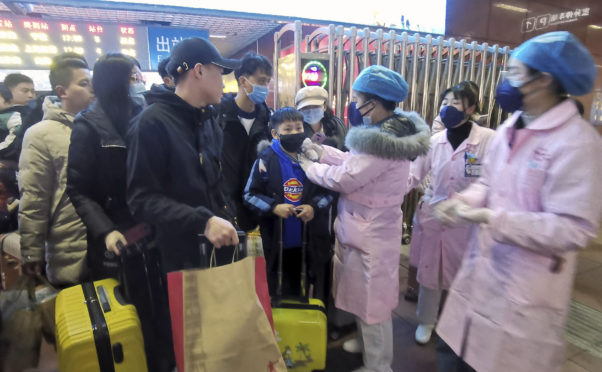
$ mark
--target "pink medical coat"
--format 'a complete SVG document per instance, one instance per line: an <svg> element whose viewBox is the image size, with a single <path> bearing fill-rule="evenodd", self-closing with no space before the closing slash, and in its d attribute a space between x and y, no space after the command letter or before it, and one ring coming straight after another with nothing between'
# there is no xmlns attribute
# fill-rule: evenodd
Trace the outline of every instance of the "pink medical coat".
<svg viewBox="0 0 602 372"><path fill-rule="evenodd" d="M446 200L455 193L463 190L479 178L482 162L495 132L488 128L481 127L475 123L468 123L472 128L468 137L454 151L447 138L447 129L432 136L429 154L413 161L410 168L409 189L417 187L426 175L432 174L425 196L416 210L410 251L412 256L411 262L418 268L417 279L420 284L431 289L448 289L459 268L468 243L470 225L466 223L451 227L443 226L434 216L434 207L440 202Z"/></svg>
<svg viewBox="0 0 602 372"><path fill-rule="evenodd" d="M596 235L602 208L602 164L600 160L602 141L590 124L581 118L573 101L565 100L536 119L525 129L516 130L514 124L522 112L515 112L497 132L485 160L482 178L456 197L475 207L485 206L494 210L490 222L473 228L469 245L461 267L453 283L437 328L438 335L472 367L481 372L556 371L564 361L564 331L576 263L576 251Z"/></svg>

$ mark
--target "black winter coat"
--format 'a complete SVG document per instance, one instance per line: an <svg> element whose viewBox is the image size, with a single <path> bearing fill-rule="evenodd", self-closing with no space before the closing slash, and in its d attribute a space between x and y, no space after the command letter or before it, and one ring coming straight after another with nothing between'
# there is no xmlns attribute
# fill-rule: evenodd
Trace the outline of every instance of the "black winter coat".
<svg viewBox="0 0 602 372"><path fill-rule="evenodd" d="M261 150L251 174L244 195L245 202L259 217L259 221L263 247L269 271L275 264L279 247L278 243L280 231L279 226L281 219L272 212L273 208L278 204L285 203L280 164L278 157L271 147ZM330 258L330 237L329 214L331 204L335 193L314 184L307 178L303 188L301 203L311 205L314 210L314 219L307 224L308 232L308 251L311 269L312 263L324 263ZM261 158L265 167L265 171L260 172L258 163Z"/></svg>
<svg viewBox="0 0 602 372"><path fill-rule="evenodd" d="M225 218L230 217L222 192L221 168L220 159L222 136L212 107L196 109L174 93L164 89L146 97L150 103L133 121L127 136L128 150L127 164L128 174L127 184L128 204L136 219L156 227L156 239L162 253L163 268L166 272L199 266L200 260L198 234L203 234L207 220L215 215Z"/></svg>
<svg viewBox="0 0 602 372"><path fill-rule="evenodd" d="M93 280L109 276L118 277L118 259L106 250L104 239L109 232L116 230L124 232L136 224L127 207L126 198L126 145L123 138L108 118L98 102L95 102L86 110L76 116L72 130L68 161L66 190L78 214L87 228L88 240L88 264Z"/></svg>
<svg viewBox="0 0 602 372"><path fill-rule="evenodd" d="M234 99L236 95L228 94L223 97L221 103L217 108L220 125L223 129L223 140L222 159L225 194L231 204L235 209L238 224L241 229L247 231L253 229L258 222L254 214L243 204L243 195L245 186L248 179L254 162L257 158L257 146L260 141L271 138L269 126L271 112L265 103L255 105L256 117L248 135L239 119L237 107Z"/></svg>

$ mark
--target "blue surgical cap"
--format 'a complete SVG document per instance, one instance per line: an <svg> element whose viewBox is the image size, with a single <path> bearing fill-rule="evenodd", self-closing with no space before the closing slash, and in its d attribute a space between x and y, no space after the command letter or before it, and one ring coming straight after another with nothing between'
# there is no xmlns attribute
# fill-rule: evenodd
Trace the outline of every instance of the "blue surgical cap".
<svg viewBox="0 0 602 372"><path fill-rule="evenodd" d="M407 97L408 91L408 84L400 74L385 67L378 65L373 65L362 70L355 81L352 87L354 91L371 94L377 96L385 100L398 103L402 101Z"/></svg>
<svg viewBox="0 0 602 372"><path fill-rule="evenodd" d="M551 74L560 84L566 92L572 95L582 95L588 93L593 87L597 73L595 62L586 47L573 35L566 31L557 31L540 35L526 41L513 51L512 56L533 69Z"/></svg>

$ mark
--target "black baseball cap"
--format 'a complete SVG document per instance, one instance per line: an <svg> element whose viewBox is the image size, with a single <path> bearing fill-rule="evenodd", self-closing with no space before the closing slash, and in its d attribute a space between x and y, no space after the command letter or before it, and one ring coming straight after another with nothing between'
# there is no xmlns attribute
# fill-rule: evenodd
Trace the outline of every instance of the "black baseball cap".
<svg viewBox="0 0 602 372"><path fill-rule="evenodd" d="M223 68L223 74L228 74L240 66L240 60L234 59L224 59L213 44L207 40L199 38L189 38L181 41L172 50L167 68L168 73L173 76L177 76L194 67L197 63L206 64L212 63Z"/></svg>

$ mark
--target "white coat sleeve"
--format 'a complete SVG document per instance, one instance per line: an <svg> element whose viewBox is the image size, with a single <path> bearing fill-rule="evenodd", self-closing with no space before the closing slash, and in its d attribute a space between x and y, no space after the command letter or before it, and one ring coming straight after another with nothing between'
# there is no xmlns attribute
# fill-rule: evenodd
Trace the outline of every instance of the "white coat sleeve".
<svg viewBox="0 0 602 372"><path fill-rule="evenodd" d="M319 163L315 163L311 165L306 173L307 177L315 184L334 191L348 194L370 182L376 177L387 170L387 167L381 163L386 161L371 155L357 154L351 154L339 165L331 165Z"/></svg>
<svg viewBox="0 0 602 372"><path fill-rule="evenodd" d="M555 157L547 170L547 176L541 191L542 212L495 210L489 225L493 239L502 243L516 245L548 255L556 255L585 246L596 235L602 211L602 193L600 187L602 183L602 164L599 160L600 143L595 141L589 145L585 144L564 150L561 156Z"/></svg>
<svg viewBox="0 0 602 372"><path fill-rule="evenodd" d="M44 260L44 250L49 221L53 191L54 176L55 172L48 147L40 127L33 127L25 133L19 164L19 188L21 196L19 207L19 227L21 251L24 262L39 262Z"/></svg>

